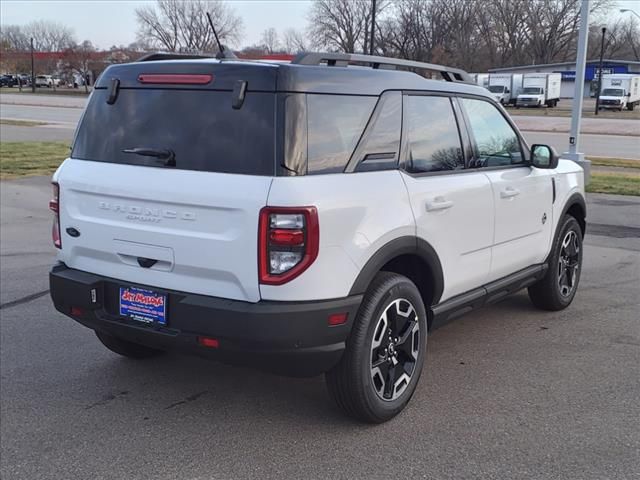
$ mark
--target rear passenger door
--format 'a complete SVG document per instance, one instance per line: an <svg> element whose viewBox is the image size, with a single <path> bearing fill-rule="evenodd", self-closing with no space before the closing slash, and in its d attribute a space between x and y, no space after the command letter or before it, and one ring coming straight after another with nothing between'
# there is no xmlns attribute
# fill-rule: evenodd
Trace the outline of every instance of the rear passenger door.
<svg viewBox="0 0 640 480"><path fill-rule="evenodd" d="M469 166L485 173L492 185L495 209L495 229L493 244L490 280L498 279L544 260L548 251L551 234L552 181L548 170L540 170L530 166L526 160L522 143L519 136L500 110L490 102L479 98L461 98L460 102L465 112L469 130L474 146L474 154Z"/></svg>
<svg viewBox="0 0 640 480"><path fill-rule="evenodd" d="M456 106L448 96L410 93L404 95L403 108L402 169L416 223L417 236L428 242L439 255L444 277L444 289L441 301L486 284L490 268L494 223L493 195L490 181L482 171L465 171L465 156L471 153L466 133L461 134L455 112Z"/></svg>

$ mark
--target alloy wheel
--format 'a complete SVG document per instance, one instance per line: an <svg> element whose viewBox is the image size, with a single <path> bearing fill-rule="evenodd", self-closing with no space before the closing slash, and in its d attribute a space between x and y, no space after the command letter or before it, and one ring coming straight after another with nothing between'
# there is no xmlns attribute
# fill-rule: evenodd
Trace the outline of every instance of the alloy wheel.
<svg viewBox="0 0 640 480"><path fill-rule="evenodd" d="M564 237L560 250L558 265L558 283L560 294L564 297L569 297L575 289L579 267L580 243L578 235L574 230L570 230Z"/></svg>
<svg viewBox="0 0 640 480"><path fill-rule="evenodd" d="M373 386L377 394L382 400L389 401L395 400L402 395L410 383L419 355L422 339L416 310L410 301L403 299L396 299L385 308L375 327L371 347L371 356L370 369Z"/></svg>

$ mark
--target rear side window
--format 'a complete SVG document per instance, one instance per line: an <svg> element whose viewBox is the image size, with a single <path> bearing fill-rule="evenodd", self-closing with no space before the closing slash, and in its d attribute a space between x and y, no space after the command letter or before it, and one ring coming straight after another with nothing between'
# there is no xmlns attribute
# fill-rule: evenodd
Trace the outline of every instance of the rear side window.
<svg viewBox="0 0 640 480"><path fill-rule="evenodd" d="M404 97L404 113L407 144L406 165L406 170L411 173L420 173L456 170L464 168L464 160L458 127L450 99L446 97L413 95Z"/></svg>
<svg viewBox="0 0 640 480"><path fill-rule="evenodd" d="M357 165L356 171L372 171L396 168L397 164L400 142L402 119L402 93L397 91L389 91L382 95L357 148L351 160L352 164Z"/></svg>
<svg viewBox="0 0 640 480"><path fill-rule="evenodd" d="M307 126L308 132L307 157L309 174L316 174L335 173L343 171L361 136L376 103L378 97L367 97L351 96L307 94Z"/></svg>
<svg viewBox="0 0 640 480"><path fill-rule="evenodd" d="M487 101L466 98L462 98L461 101L469 120L469 126L477 147L477 158L469 164L471 168L476 168L519 164L523 162L523 157L519 138L511 126L497 108Z"/></svg>
<svg viewBox="0 0 640 480"><path fill-rule="evenodd" d="M174 152L176 169L259 175L275 175L274 135L275 127L275 93L248 92L241 109L232 109L232 92L204 90L146 89L120 89L116 102L112 105L107 104L108 92L105 88L95 90L78 129L72 153L72 158L113 163L152 166L162 166L163 162L155 157L123 152L124 150L148 149Z"/></svg>

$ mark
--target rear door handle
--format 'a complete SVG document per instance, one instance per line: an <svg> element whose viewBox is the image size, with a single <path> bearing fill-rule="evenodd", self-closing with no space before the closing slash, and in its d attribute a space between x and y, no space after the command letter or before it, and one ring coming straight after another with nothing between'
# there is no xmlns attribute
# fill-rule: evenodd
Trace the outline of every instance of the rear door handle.
<svg viewBox="0 0 640 480"><path fill-rule="evenodd" d="M452 201L445 200L445 198L441 196L437 196L431 201L426 201L426 207L427 211L432 211L445 210L451 208L455 203Z"/></svg>
<svg viewBox="0 0 640 480"><path fill-rule="evenodd" d="M520 194L519 190L513 187L507 187L500 192L500 197L504 199L514 197Z"/></svg>

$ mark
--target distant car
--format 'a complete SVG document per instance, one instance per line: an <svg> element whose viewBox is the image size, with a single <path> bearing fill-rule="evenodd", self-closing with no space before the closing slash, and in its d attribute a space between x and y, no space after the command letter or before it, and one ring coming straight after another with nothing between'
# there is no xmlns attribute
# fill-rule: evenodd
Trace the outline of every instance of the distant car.
<svg viewBox="0 0 640 480"><path fill-rule="evenodd" d="M35 81L35 86L38 87L45 87L49 88L53 87L56 83L54 81L53 77L50 75L37 75Z"/></svg>
<svg viewBox="0 0 640 480"><path fill-rule="evenodd" d="M13 87L18 84L17 83L17 77L16 77L12 75L2 75L0 78L0 87Z"/></svg>
<svg viewBox="0 0 640 480"><path fill-rule="evenodd" d="M19 74L18 77L20 84L24 87L32 86L31 85L31 75L23 74Z"/></svg>

